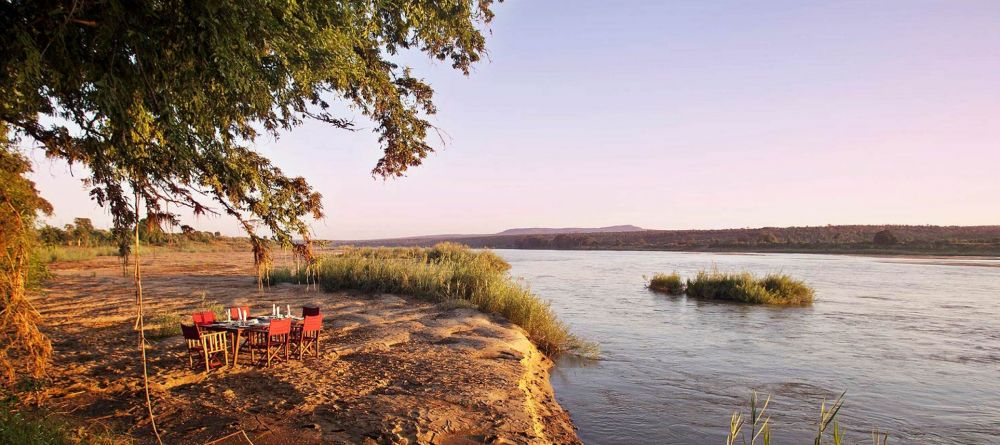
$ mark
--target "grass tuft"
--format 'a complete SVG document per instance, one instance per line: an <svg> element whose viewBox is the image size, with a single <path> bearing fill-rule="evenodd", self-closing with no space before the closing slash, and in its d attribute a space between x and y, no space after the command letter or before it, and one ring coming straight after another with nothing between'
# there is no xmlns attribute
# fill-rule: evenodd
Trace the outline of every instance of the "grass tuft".
<svg viewBox="0 0 1000 445"><path fill-rule="evenodd" d="M146 337L152 339L162 339L181 335L181 324L183 321L183 316L176 314L165 314L154 317L150 320Z"/></svg>
<svg viewBox="0 0 1000 445"><path fill-rule="evenodd" d="M59 417L51 414L29 412L25 413L16 409L10 401L0 402L0 444L35 445L129 445L133 443L130 438L105 431L97 431L94 426L74 425Z"/></svg>
<svg viewBox="0 0 1000 445"><path fill-rule="evenodd" d="M651 290L666 293L670 295L680 295L684 293L685 289L685 284L681 277L676 271L670 274L657 273L649 281L647 287Z"/></svg>
<svg viewBox="0 0 1000 445"><path fill-rule="evenodd" d="M715 271L708 272L700 271L694 280L687 279L687 295L696 298L700 298L737 301L746 303L763 304L803 305L812 303L814 296L813 289L801 281L782 274L768 274L761 279L748 272L731 273Z"/></svg>
<svg viewBox="0 0 1000 445"><path fill-rule="evenodd" d="M510 266L500 257L489 251L474 251L465 246L453 243L442 243L430 248L345 248L341 254L326 256L320 259L317 269L319 286L326 291L353 289L371 293L394 293L408 295L452 307L473 306L484 312L499 314L525 330L529 339L545 353L551 356L569 350L574 344L583 344L570 335L565 324L558 320L547 303L513 280L508 273ZM280 269L272 272L272 281L298 282L289 270Z"/></svg>

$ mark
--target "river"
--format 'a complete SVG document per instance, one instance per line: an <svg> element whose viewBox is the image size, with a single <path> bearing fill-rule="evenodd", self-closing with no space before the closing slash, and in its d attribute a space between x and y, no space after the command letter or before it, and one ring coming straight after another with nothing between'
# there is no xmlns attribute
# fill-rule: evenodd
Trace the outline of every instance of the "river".
<svg viewBox="0 0 1000 445"><path fill-rule="evenodd" d="M547 300L575 334L600 344L600 360L561 357L551 375L559 403L570 412L584 442L590 444L724 444L732 412L745 404L752 389L772 397L769 409L774 444L812 443L821 403L847 391L846 402L838 417L850 443L869 443L873 426L890 433L889 444L1000 444L1000 259L919 259L801 254L732 254L663 252L497 250L536 294ZM644 289L644 275L678 270L684 277L712 267L722 270L745 270L757 273L782 272L805 281L816 289L816 302L808 307L773 307L698 300L654 293Z"/></svg>

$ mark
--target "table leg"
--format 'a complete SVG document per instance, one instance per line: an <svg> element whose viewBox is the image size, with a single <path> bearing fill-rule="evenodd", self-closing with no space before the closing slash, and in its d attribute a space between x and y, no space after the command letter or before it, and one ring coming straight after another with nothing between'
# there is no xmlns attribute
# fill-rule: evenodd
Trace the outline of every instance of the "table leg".
<svg viewBox="0 0 1000 445"><path fill-rule="evenodd" d="M239 346L239 342L241 335L242 330L237 329L235 335L235 339L233 343L233 367L236 367L238 363Z"/></svg>

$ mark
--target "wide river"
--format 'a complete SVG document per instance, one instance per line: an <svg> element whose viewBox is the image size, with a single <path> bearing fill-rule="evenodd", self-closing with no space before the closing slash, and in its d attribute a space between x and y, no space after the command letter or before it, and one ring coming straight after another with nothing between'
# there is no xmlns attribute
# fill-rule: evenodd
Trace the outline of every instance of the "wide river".
<svg viewBox="0 0 1000 445"><path fill-rule="evenodd" d="M512 265L512 275L523 278L536 294L551 301L553 309L575 334L600 344L600 360L560 359L551 376L559 403L569 411L585 444L724 444L732 412L746 402L752 389L772 396L770 411L774 444L811 444L821 404L847 390L846 401L839 417L849 443L870 443L873 426L890 433L889 444L1000 444L1000 260L932 260L801 254L725 254L662 252L498 250ZM686 276L714 267L723 270L786 273L805 281L816 289L816 301L811 307L767 307L698 300L652 293L644 288L644 274L677 271Z"/></svg>

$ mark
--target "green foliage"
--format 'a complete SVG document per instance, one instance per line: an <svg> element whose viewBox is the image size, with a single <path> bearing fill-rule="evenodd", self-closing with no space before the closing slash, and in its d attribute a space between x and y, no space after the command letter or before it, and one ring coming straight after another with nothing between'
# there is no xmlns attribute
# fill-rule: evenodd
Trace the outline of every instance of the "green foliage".
<svg viewBox="0 0 1000 445"><path fill-rule="evenodd" d="M0 374L9 383L14 381L21 372L38 377L42 373L51 353L51 345L47 337L38 330L37 325L40 316L27 299L26 292L48 273L31 250L36 242L35 221L38 213L51 213L51 205L39 196L34 184L25 176L31 171L28 160L15 151L8 140L4 126L0 122L0 333Z"/></svg>
<svg viewBox="0 0 1000 445"><path fill-rule="evenodd" d="M687 279L687 295L696 298L727 300L758 304L778 304L795 305L808 304L813 301L814 291L803 282L782 274L769 274L760 279L748 272L730 273L720 272L716 270L709 272L703 271L699 272L694 280Z"/></svg>
<svg viewBox="0 0 1000 445"><path fill-rule="evenodd" d="M194 294L200 298L199 311L209 311L213 312L216 320L225 319L227 308L222 304L215 300L209 300L205 291L201 291Z"/></svg>
<svg viewBox="0 0 1000 445"><path fill-rule="evenodd" d="M74 262L87 260L102 256L114 256L118 254L117 249L109 246L95 247L70 247L55 246L51 247L41 247L36 249L36 253L41 261L45 263L66 262Z"/></svg>
<svg viewBox="0 0 1000 445"><path fill-rule="evenodd" d="M425 141L431 125L426 117L436 112L431 87L395 60L401 51L415 50L444 61L466 74L485 51L484 27L493 19L492 0L457 0L430 2L229 1L210 2L49 2L17 1L0 3L0 92L0 126L3 133L39 144L47 156L87 166L92 196L112 213L115 239L124 242L142 201L152 222L174 221L163 205L188 206L197 214L214 210L236 217L251 237L259 264L267 263L267 241L256 234L264 230L282 244L310 236L305 217L322 217L321 197L300 177L290 177L252 148L258 136L276 137L311 119L342 129L355 129L354 113L369 119L384 154L372 170L376 176L397 176L417 165L434 149Z"/></svg>
<svg viewBox="0 0 1000 445"><path fill-rule="evenodd" d="M44 420L26 418L23 414L4 408L0 408L0 443L30 445L69 445L73 444L63 426L57 423Z"/></svg>
<svg viewBox="0 0 1000 445"><path fill-rule="evenodd" d="M63 419L53 415L44 415L40 413L27 413L17 410L13 402L9 400L0 404L0 444L35 445L125 445L134 443L130 439L105 432L94 432L83 426L75 427Z"/></svg>
<svg viewBox="0 0 1000 445"><path fill-rule="evenodd" d="M181 335L181 324L184 320L183 316L176 314L163 314L152 318L148 327L152 331L147 334L147 338L158 339L166 338ZM224 313L221 317L217 315L217 318L224 319Z"/></svg>
<svg viewBox="0 0 1000 445"><path fill-rule="evenodd" d="M685 289L685 285L680 275L676 272L672 272L671 274L657 273L649 280L647 287L652 290L669 294L670 295L680 295L684 293Z"/></svg>
<svg viewBox="0 0 1000 445"><path fill-rule="evenodd" d="M342 254L325 256L319 260L318 279L320 287L327 291L351 289L374 293L394 293L411 296L447 305L465 305L456 301L468 302L484 312L500 314L526 331L528 338L546 354L555 355L576 344L565 325L558 320L547 303L513 280L507 272L509 265L496 255L489 251L476 252L459 245L448 243L430 249L408 248L346 248ZM294 282L300 278L286 270L278 269L272 275L272 280Z"/></svg>

